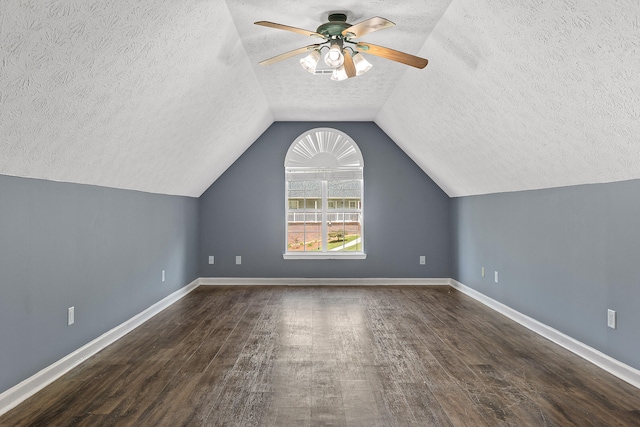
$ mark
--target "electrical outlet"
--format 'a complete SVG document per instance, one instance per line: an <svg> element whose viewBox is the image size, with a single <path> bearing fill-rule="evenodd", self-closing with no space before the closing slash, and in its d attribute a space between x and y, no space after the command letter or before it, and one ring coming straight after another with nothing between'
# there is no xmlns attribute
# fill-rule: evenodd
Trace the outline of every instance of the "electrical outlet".
<svg viewBox="0 0 640 427"><path fill-rule="evenodd" d="M617 320L616 311L609 309L608 308L607 317L607 325L609 328L616 329L617 325Z"/></svg>
<svg viewBox="0 0 640 427"><path fill-rule="evenodd" d="M426 263L426 256L420 256L419 261L420 265L425 265Z"/></svg>
<svg viewBox="0 0 640 427"><path fill-rule="evenodd" d="M162 282L165 282L165 278L166 278L165 274L165 270L162 270Z"/></svg>
<svg viewBox="0 0 640 427"><path fill-rule="evenodd" d="M485 277L485 267L481 267L481 277Z"/></svg>
<svg viewBox="0 0 640 427"><path fill-rule="evenodd" d="M214 256L209 256L209 263L210 265L214 264Z"/></svg>
<svg viewBox="0 0 640 427"><path fill-rule="evenodd" d="M237 265L241 264L241 256L236 256L236 263Z"/></svg>
<svg viewBox="0 0 640 427"><path fill-rule="evenodd" d="M494 279L495 283L498 283L498 271L494 271Z"/></svg>
<svg viewBox="0 0 640 427"><path fill-rule="evenodd" d="M75 319L74 318L74 306L68 308L68 325L70 325L74 324Z"/></svg>

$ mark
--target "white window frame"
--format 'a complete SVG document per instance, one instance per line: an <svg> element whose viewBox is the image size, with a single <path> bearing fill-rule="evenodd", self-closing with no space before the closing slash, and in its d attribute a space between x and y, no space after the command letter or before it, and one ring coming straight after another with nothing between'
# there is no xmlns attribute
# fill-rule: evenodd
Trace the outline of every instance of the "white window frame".
<svg viewBox="0 0 640 427"><path fill-rule="evenodd" d="M288 260L303 259L366 259L364 233L364 185L363 172L364 164L362 155L356 143L346 134L336 129L328 128L317 128L308 131L296 138L290 147L285 158L285 226L284 251L283 258ZM288 240L289 192L289 182L304 180L321 182L322 199L321 214L321 224L322 246L321 251L288 251L287 244ZM360 206L355 209L360 215L360 225L361 251L327 251L327 237L328 233L327 214L329 209L328 196L328 182L332 180L358 180L360 184ZM351 210L344 206L344 210Z"/></svg>

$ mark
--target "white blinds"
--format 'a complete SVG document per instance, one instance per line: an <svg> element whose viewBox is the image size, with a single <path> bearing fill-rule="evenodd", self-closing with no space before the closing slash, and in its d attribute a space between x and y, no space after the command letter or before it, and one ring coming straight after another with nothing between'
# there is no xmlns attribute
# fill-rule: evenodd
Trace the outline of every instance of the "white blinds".
<svg viewBox="0 0 640 427"><path fill-rule="evenodd" d="M357 169L323 170L295 170L288 168L286 170L286 181L293 181L324 180L344 180L363 179L363 171L361 168Z"/></svg>

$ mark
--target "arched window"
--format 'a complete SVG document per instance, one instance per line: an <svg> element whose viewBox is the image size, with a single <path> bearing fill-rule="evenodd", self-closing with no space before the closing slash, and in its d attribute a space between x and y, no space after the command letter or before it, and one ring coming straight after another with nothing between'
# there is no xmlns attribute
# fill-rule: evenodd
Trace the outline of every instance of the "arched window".
<svg viewBox="0 0 640 427"><path fill-rule="evenodd" d="M363 159L359 148L349 136L339 130L328 128L317 128L306 132L298 137L291 145L285 158L286 230L286 247L284 255L285 259L305 259L309 258L336 259L364 259L363 194Z"/></svg>

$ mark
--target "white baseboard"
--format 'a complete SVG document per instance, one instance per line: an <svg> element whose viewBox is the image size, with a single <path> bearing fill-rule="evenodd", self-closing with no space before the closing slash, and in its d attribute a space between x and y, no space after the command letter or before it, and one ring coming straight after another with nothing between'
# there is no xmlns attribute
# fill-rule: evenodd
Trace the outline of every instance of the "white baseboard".
<svg viewBox="0 0 640 427"><path fill-rule="evenodd" d="M553 342L561 346L619 378L640 389L640 371L613 358L563 333L517 311L453 279L450 279L450 285L454 288L500 313Z"/></svg>
<svg viewBox="0 0 640 427"><path fill-rule="evenodd" d="M0 416L36 393L90 357L127 334L186 295L199 286L199 278L171 294L130 319L112 329L80 348L11 388L0 394Z"/></svg>
<svg viewBox="0 0 640 427"><path fill-rule="evenodd" d="M275 285L298 286L372 286L382 286L386 285L395 286L403 285L410 286L450 286L450 279L446 278L245 278L233 277L229 278L217 277L210 277L206 278L200 278L200 285L216 286L227 285Z"/></svg>

